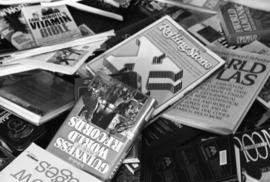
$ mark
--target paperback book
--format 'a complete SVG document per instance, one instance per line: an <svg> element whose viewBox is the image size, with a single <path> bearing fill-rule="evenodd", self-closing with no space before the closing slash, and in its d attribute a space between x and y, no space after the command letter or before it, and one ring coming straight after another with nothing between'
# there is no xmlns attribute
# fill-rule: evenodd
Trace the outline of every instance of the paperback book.
<svg viewBox="0 0 270 182"><path fill-rule="evenodd" d="M81 33L76 23L73 18L68 9L65 5L55 6L48 6L35 5L31 6L26 6L21 9L22 13L35 41L38 46L50 45L75 39L81 37Z"/></svg>
<svg viewBox="0 0 270 182"><path fill-rule="evenodd" d="M21 14L21 10L25 5L21 4L20 5L10 6L5 6L1 5L0 8L0 35L7 40L18 50L20 50L32 48L37 46L27 24Z"/></svg>
<svg viewBox="0 0 270 182"><path fill-rule="evenodd" d="M165 16L135 34L107 51L94 59L85 65L86 68L93 76L98 70L106 74L115 74L122 70L128 70L137 73L141 79L139 81L142 93L148 94L157 100L157 106L152 115L156 116L195 87L225 63L221 58L200 43L194 38L183 28L178 24L169 16Z"/></svg>
<svg viewBox="0 0 270 182"><path fill-rule="evenodd" d="M240 165L241 173L239 177L241 179L240 182L249 181L265 181L265 182L270 180L270 168L269 145L269 138L270 134L269 129L269 125L259 128L247 131L236 133L234 136L234 142L240 151Z"/></svg>
<svg viewBox="0 0 270 182"><path fill-rule="evenodd" d="M74 102L74 88L73 84L50 72L38 70L33 71L25 72L8 76L0 77L0 105L7 110L12 111L17 115L35 125L40 125L45 122L55 117L61 113L69 109L73 106Z"/></svg>
<svg viewBox="0 0 270 182"><path fill-rule="evenodd" d="M28 147L31 143L35 141L40 137L46 132L46 130L44 126L36 126L16 116L10 112L4 109L0 108L0 134L1 132L0 138L3 143L4 141L6 148L12 152L12 154L16 155L21 152Z"/></svg>
<svg viewBox="0 0 270 182"><path fill-rule="evenodd" d="M37 145L33 143L27 148L6 167L1 171L0 176L1 182L16 182L20 181L31 182L54 182L58 181L81 182L89 181L94 182L101 182L100 180L73 166L55 156Z"/></svg>
<svg viewBox="0 0 270 182"><path fill-rule="evenodd" d="M270 62L268 57L252 53L242 52L244 51L223 50L211 48L216 51L215 52L226 60L227 64L225 68L219 71L200 86L194 90L184 98L179 100L175 105L164 112L162 116L168 119L194 127L216 133L221 134L226 134L235 133L240 124L265 83L269 75L270 66Z"/></svg>
<svg viewBox="0 0 270 182"><path fill-rule="evenodd" d="M70 163L104 181L111 180L122 163L145 124L149 119L156 101L151 98L115 79L99 72L88 85L88 93L80 97L72 110L49 144L47 150Z"/></svg>
<svg viewBox="0 0 270 182"><path fill-rule="evenodd" d="M247 44L257 39L263 39L267 38L270 34L270 28L269 23L270 14L269 12L261 11L255 9L249 8L239 4L235 3L228 3L220 7L219 16L221 20L221 24L225 34L227 41L231 44L239 44L237 45Z"/></svg>

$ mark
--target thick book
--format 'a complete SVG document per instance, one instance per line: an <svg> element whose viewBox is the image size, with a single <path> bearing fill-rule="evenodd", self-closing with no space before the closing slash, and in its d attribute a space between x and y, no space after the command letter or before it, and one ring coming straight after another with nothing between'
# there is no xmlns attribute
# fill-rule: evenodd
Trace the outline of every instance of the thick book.
<svg viewBox="0 0 270 182"><path fill-rule="evenodd" d="M94 177L62 160L35 144L33 143L26 149L15 159L6 167L1 171L0 176L1 182L16 182L20 181L31 182L50 182L54 181L54 182L58 181L81 182L89 181L94 182L102 182Z"/></svg>
<svg viewBox="0 0 270 182"><path fill-rule="evenodd" d="M35 41L38 46L50 45L75 39L81 37L81 33L76 23L73 18L68 9L65 5L55 6L49 6L49 7L38 5L32 6L26 6L21 9L22 13Z"/></svg>
<svg viewBox="0 0 270 182"><path fill-rule="evenodd" d="M2 108L0 108L0 131L1 135L0 136L1 142L4 142L4 146L9 150L15 155L16 155L28 147L31 143L35 141L40 137L46 132L44 125L40 126L36 126L18 117L12 113Z"/></svg>
<svg viewBox="0 0 270 182"><path fill-rule="evenodd" d="M267 79L269 75L270 65L270 61L268 57L252 53L243 52L243 51L215 49L215 52L228 61L225 68L219 71L205 82L185 97L179 100L175 105L164 112L162 116L168 119L194 127L220 134L226 134L235 133L242 120L256 98Z"/></svg>
<svg viewBox="0 0 270 182"><path fill-rule="evenodd" d="M0 8L0 35L11 43L16 49L20 50L32 48L37 46L32 35L32 34L29 29L27 24L21 14L21 10L25 5L21 4L20 5L10 6L5 6L1 5Z"/></svg>
<svg viewBox="0 0 270 182"><path fill-rule="evenodd" d="M78 101L49 144L47 150L72 164L104 181L112 179L124 159L153 111L155 100L135 89L130 87L115 79L99 72L88 85L88 93L82 96Z"/></svg>
<svg viewBox="0 0 270 182"><path fill-rule="evenodd" d="M97 71L101 71L107 74L113 74L118 72L121 70L129 70L137 73L141 79L137 80L141 86L142 93L148 94L157 100L157 106L152 116L156 116L166 108L171 105L177 100L184 96L187 92L191 90L208 77L225 63L221 58L200 43L194 38L183 28L178 24L169 16L165 16L163 17L107 51L85 65L86 69L94 75Z"/></svg>
<svg viewBox="0 0 270 182"><path fill-rule="evenodd" d="M267 38L270 34L270 28L269 23L270 13L246 7L242 5L234 3L228 3L220 7L219 16L221 20L221 24L227 39L230 44L239 44L237 45L247 44L257 39L262 39Z"/></svg>
<svg viewBox="0 0 270 182"><path fill-rule="evenodd" d="M45 122L55 117L61 113L69 109L73 106L74 102L74 88L73 84L50 72L38 70L33 71L25 72L8 76L0 77L0 105L3 107L35 125L40 125Z"/></svg>
<svg viewBox="0 0 270 182"><path fill-rule="evenodd" d="M270 168L269 145L269 138L270 134L269 129L269 124L260 128L259 128L237 133L234 136L234 141L235 145L239 148L240 152L240 157L241 175L238 177L241 178L240 182L249 181L270 181L270 177L269 176L270 172Z"/></svg>

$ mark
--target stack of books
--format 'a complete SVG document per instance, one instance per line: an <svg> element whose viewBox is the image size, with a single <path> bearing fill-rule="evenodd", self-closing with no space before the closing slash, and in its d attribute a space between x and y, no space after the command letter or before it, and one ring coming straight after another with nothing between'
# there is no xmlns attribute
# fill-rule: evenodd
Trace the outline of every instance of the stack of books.
<svg viewBox="0 0 270 182"><path fill-rule="evenodd" d="M269 92L270 72L270 51L268 39L268 12L252 9L239 4L216 0L190 0L184 1L162 0L135 0L53 1L49 0L17 1L12 2L0 0L0 155L0 182L34 181L54 181L141 182L182 182L269 181L270 158L268 153L269 147L270 96Z"/></svg>

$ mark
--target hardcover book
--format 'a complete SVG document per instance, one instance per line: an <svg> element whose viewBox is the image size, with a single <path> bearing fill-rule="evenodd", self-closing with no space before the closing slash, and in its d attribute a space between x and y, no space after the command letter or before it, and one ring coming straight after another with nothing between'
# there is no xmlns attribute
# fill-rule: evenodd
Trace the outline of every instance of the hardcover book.
<svg viewBox="0 0 270 182"><path fill-rule="evenodd" d="M88 93L82 96L78 101L49 144L47 150L70 163L104 181L111 180L114 175L129 151L146 122L149 119L155 104L155 100L111 77L104 74L98 73L88 85Z"/></svg>
<svg viewBox="0 0 270 182"><path fill-rule="evenodd" d="M5 145L9 151L10 149L14 155L16 155L20 152L24 150L26 148L33 142L43 135L46 131L44 126L36 126L16 116L10 112L1 108L0 109L0 134L1 132L0 138L5 144Z"/></svg>
<svg viewBox="0 0 270 182"><path fill-rule="evenodd" d="M21 14L21 10L25 5L21 4L20 5L12 6L0 6L0 35L11 43L16 49L20 50L32 48L37 46L27 24Z"/></svg>
<svg viewBox="0 0 270 182"><path fill-rule="evenodd" d="M33 143L26 149L15 159L6 167L1 171L0 176L1 182L16 182L21 181L30 182L50 182L54 181L54 182L58 181L81 182L89 181L94 182L101 182L100 180L73 166L55 156L37 145Z"/></svg>
<svg viewBox="0 0 270 182"><path fill-rule="evenodd" d="M225 68L218 72L201 85L200 87L195 89L185 97L181 99L172 107L165 112L164 112L162 116L168 119L194 127L220 134L226 134L235 133L242 120L256 98L267 79L269 75L270 66L270 62L269 58L261 55L233 50L225 50L215 49L215 52L226 60L227 60L227 64Z"/></svg>
<svg viewBox="0 0 270 182"><path fill-rule="evenodd" d="M74 103L74 89L73 84L67 81L52 73L44 71L39 70L33 71L25 72L8 76L0 77L0 105L8 110L13 112L17 115L35 125L40 125L72 107Z"/></svg>
<svg viewBox="0 0 270 182"><path fill-rule="evenodd" d="M257 39L262 39L267 38L270 34L270 28L269 23L270 13L263 11L261 11L246 7L242 5L234 3L228 3L220 7L219 16L221 20L221 24L227 39L230 44L236 44L240 45L249 43Z"/></svg>
<svg viewBox="0 0 270 182"><path fill-rule="evenodd" d="M77 25L66 6L64 5L49 7L38 5L32 6L26 6L21 9L22 13L34 38L35 41L38 46L44 45L48 45L57 44L57 43L75 39L81 37L81 33Z"/></svg>
<svg viewBox="0 0 270 182"><path fill-rule="evenodd" d="M141 79L137 80L141 86L142 93L148 94L157 100L157 106L152 115L155 116L179 99L209 76L224 64L224 61L218 56L200 43L194 38L183 28L178 24L169 16L165 16L135 34L94 59L84 66L94 75L97 71L101 71L107 74L113 74L123 70L128 70L137 73Z"/></svg>
<svg viewBox="0 0 270 182"><path fill-rule="evenodd" d="M265 181L265 182L270 180L270 168L269 145L269 138L270 134L269 129L269 124L268 126L264 126L260 128L254 129L247 131L236 133L234 136L234 141L235 145L239 148L240 152L240 162L242 175L238 176L241 178L240 182L249 181Z"/></svg>

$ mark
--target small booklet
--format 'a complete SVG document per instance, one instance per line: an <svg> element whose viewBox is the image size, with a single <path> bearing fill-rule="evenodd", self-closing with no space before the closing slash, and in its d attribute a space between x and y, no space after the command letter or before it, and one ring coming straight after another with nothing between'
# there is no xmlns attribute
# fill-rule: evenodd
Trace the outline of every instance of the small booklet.
<svg viewBox="0 0 270 182"><path fill-rule="evenodd" d="M39 70L32 71L26 72L3 77L0 78L0 105L8 110L13 112L17 115L35 125L40 125L45 122L53 118L72 107L74 103L74 88L73 84L61 78L50 72Z"/></svg>
<svg viewBox="0 0 270 182"><path fill-rule="evenodd" d="M154 109L155 100L148 96L143 94L139 91L107 75L98 72L88 85L88 92L79 99L70 113L49 144L47 150L64 160L91 174L104 181L111 180L127 155L144 126L149 119Z"/></svg>
<svg viewBox="0 0 270 182"><path fill-rule="evenodd" d="M71 165L55 156L37 145L33 143L27 148L6 167L1 171L0 176L1 182L16 182L20 181L31 182L57 182L55 181L84 182L88 181L91 182L101 182L101 181L87 173Z"/></svg>

